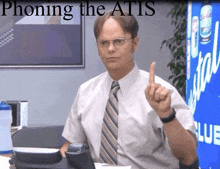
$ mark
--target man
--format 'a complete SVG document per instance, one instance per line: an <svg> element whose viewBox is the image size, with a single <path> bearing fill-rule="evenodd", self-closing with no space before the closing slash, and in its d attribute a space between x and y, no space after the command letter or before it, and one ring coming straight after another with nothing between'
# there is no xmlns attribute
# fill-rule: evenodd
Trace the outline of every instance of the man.
<svg viewBox="0 0 220 169"><path fill-rule="evenodd" d="M62 135L68 140L60 150L63 155L70 143L79 142L84 142L88 143L92 157L95 162L101 162L111 163L119 165L130 165L134 169L161 169L166 168L170 169L179 168L179 163L189 166L194 164L197 159L195 132L193 117L189 109L175 88L160 78L154 75L155 63L151 64L149 73L138 69L134 61L133 54L137 48L139 39L137 35L139 26L135 17L131 16L126 12L124 17L120 12L109 12L104 15L97 18L94 25L94 31L97 42L98 51L101 59L107 70L107 71L81 85L79 89L69 115ZM109 126L110 134L106 133ZM112 87L112 83L117 85ZM114 122L108 121L110 118ZM111 134L112 138L108 138Z"/></svg>

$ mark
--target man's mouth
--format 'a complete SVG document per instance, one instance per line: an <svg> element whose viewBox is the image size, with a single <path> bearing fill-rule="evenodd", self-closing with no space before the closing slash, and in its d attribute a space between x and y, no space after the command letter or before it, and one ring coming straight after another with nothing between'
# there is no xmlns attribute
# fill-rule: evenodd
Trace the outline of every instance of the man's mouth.
<svg viewBox="0 0 220 169"><path fill-rule="evenodd" d="M119 59L120 58L115 57L111 57L106 59L108 61L115 61Z"/></svg>

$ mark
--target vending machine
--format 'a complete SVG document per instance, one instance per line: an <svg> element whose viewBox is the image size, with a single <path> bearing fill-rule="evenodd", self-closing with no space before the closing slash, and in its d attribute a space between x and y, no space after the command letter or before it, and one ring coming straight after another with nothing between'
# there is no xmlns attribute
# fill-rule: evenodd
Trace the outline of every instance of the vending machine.
<svg viewBox="0 0 220 169"><path fill-rule="evenodd" d="M193 114L195 122L197 139L198 139L198 146L197 150L199 161L199 165L201 169L220 169L220 67L219 69L220 61L220 30L219 26L220 18L220 2L212 1L189 1L187 5L187 25L186 48L186 102Z"/></svg>

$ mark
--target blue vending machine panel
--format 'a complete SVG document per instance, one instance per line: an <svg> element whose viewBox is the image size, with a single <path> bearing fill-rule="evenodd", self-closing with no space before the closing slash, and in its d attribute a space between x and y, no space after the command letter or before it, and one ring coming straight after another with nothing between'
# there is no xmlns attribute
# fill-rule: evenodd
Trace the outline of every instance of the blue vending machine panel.
<svg viewBox="0 0 220 169"><path fill-rule="evenodd" d="M219 68L220 62L220 32L219 28L220 14L220 2L211 1L189 1L187 7L187 25L186 48L186 102L192 111L195 121L196 131L198 142L198 147L197 151L199 159L199 166L203 169L220 169L220 72Z"/></svg>

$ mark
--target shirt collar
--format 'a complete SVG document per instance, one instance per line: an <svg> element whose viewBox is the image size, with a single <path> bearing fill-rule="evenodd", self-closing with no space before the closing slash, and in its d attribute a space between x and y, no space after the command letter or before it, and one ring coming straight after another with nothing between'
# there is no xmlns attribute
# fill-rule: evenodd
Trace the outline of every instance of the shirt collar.
<svg viewBox="0 0 220 169"><path fill-rule="evenodd" d="M136 80L138 76L138 71L139 73L137 65L135 64L134 68L124 77L118 81L120 87L119 91L121 91L122 95L125 96L129 91L131 87L134 83ZM107 79L107 88L109 92L111 87L113 81L114 81L109 74L108 72Z"/></svg>

